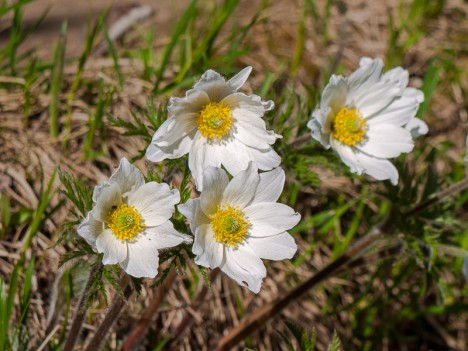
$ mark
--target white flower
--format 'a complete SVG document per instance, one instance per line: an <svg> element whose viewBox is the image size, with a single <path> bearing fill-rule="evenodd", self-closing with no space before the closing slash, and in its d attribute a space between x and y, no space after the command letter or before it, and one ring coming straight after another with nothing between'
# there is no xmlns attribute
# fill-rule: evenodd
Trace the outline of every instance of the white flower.
<svg viewBox="0 0 468 351"><path fill-rule="evenodd" d="M183 242L191 242L190 237L177 232L169 220L175 210L174 206L181 200L178 190L170 190L168 185L155 182L146 183L141 172L124 158L121 159L119 167L106 183L95 188L93 195L95 206L78 228L78 234L84 238L96 251L103 254L103 264L119 264L130 275L136 277L156 277L159 261L158 250L173 247Z"/></svg>
<svg viewBox="0 0 468 351"><path fill-rule="evenodd" d="M259 96L254 95L248 96L237 91L245 82L250 74L252 67L247 67L226 82L220 74L212 70L206 71L192 89L186 92L186 96L182 98L171 97L168 109L170 116L156 132L146 152L147 158L155 163L167 159L175 159L189 153L189 167L195 180L198 191L202 191L202 173L208 166L219 167L224 166L229 173L233 175L247 168L249 161L253 161L260 170L270 170L280 164L280 158L271 146L280 136L266 129L265 123L262 117L266 111L271 110L274 106L272 101L263 102Z"/></svg>
<svg viewBox="0 0 468 351"><path fill-rule="evenodd" d="M333 75L323 92L320 103L320 107L313 112L313 118L308 124L314 138L327 148L332 147L339 155L345 164L350 167L351 171L359 174L366 173L379 180L389 179L395 185L398 181L398 172L391 162L386 160L411 151L414 146L413 138L427 133L428 129L426 124L422 120L415 118L419 105L424 99L423 93L416 89L407 87L408 81L408 72L400 67L391 70L382 75L383 62L379 59L362 58L360 64L360 68L347 78L340 76Z"/></svg>
<svg viewBox="0 0 468 351"><path fill-rule="evenodd" d="M285 178L284 172L279 168L258 175L256 164L250 163L247 169L237 174L229 181L225 171L220 169L210 167L205 170L203 178L203 190L199 198L190 200L185 204L178 206L180 212L189 219L191 229L195 236L192 252L196 255L195 262L200 265L211 268L218 267L231 278L241 285L246 286L253 292L258 293L263 279L266 275L266 270L261 258L273 260L289 259L293 257L297 249L294 239L286 231L295 226L300 219L300 215L288 206L276 202L282 191Z"/></svg>

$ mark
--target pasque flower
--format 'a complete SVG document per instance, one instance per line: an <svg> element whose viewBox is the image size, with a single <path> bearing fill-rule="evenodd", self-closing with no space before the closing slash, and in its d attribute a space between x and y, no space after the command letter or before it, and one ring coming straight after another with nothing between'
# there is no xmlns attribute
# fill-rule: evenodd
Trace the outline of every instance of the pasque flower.
<svg viewBox="0 0 468 351"><path fill-rule="evenodd" d="M212 70L206 71L192 89L186 92L186 96L182 98L172 97L168 108L169 117L156 132L146 152L147 158L155 163L167 159L175 159L189 153L189 166L196 183L197 189L202 191L202 173L208 167L224 167L232 175L246 169L250 161L254 162L260 170L270 170L280 164L280 158L271 146L280 136L266 129L265 123L262 118L265 112L272 109L274 105L272 101L263 102L259 96L253 95L249 96L243 93L237 92L243 85L250 74L252 67L247 67L227 81L218 73Z"/></svg>
<svg viewBox="0 0 468 351"><path fill-rule="evenodd" d="M78 234L84 238L96 251L103 254L103 264L118 264L130 275L137 277L156 277L159 260L158 250L169 248L184 242L191 242L191 238L176 231L169 219L175 211L175 205L181 200L178 190L171 190L167 184L154 182L145 183L144 176L123 157L118 168L108 181L94 189L93 198L95 205L78 228Z"/></svg>
<svg viewBox="0 0 468 351"><path fill-rule="evenodd" d="M327 148L332 147L339 155L344 163L350 167L352 172L360 174L365 173L379 180L389 179L395 185L398 181L398 172L389 159L411 151L414 146L414 137L427 133L428 129L426 124L415 116L420 104L424 99L423 93L416 89L407 87L408 83L408 72L400 67L395 68L383 74L383 62L379 59L362 58L358 69L348 77L333 75L322 94L320 105L312 114L313 118L308 124L314 138Z"/></svg>
<svg viewBox="0 0 468 351"><path fill-rule="evenodd" d="M266 275L266 270L261 258L273 260L287 259L292 258L297 249L294 239L288 234L287 230L295 226L300 219L300 215L291 208L283 204L276 202L282 191L285 178L284 171L278 168L271 171L259 174L256 166L252 161L246 170L240 172L230 180L224 170L211 167L207 168L203 175L203 190L199 198L190 200L185 204L178 206L180 212L189 219L191 229L195 236L192 252L196 255L195 262L205 267L214 268L218 267L231 278L241 285L247 287L252 291L258 294L263 279Z"/></svg>

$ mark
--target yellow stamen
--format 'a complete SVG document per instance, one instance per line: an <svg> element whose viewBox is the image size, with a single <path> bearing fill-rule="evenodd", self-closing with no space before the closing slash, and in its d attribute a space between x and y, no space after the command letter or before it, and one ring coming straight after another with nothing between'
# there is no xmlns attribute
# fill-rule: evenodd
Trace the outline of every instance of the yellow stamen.
<svg viewBox="0 0 468 351"><path fill-rule="evenodd" d="M244 241L248 233L250 225L250 221L245 218L245 213L238 207L232 207L228 205L221 206L217 206L217 210L215 214L210 216L214 237L218 242L226 246L235 247Z"/></svg>
<svg viewBox="0 0 468 351"><path fill-rule="evenodd" d="M354 146L358 143L364 140L366 132L365 128L367 121L363 118L361 116L360 112L356 109L349 109L345 107L338 112L333 123L333 137L344 144L350 146Z"/></svg>
<svg viewBox="0 0 468 351"><path fill-rule="evenodd" d="M232 126L232 117L231 119L232 112L231 108L222 102L211 102L203 107L203 108L198 114L196 122L198 126L198 129L203 136L210 139L221 139L228 134Z"/></svg>
<svg viewBox="0 0 468 351"><path fill-rule="evenodd" d="M135 208L124 203L121 203L115 208L110 212L107 222L108 227L112 230L113 234L120 240L131 240L140 233L143 229L144 224L143 220L141 216Z"/></svg>

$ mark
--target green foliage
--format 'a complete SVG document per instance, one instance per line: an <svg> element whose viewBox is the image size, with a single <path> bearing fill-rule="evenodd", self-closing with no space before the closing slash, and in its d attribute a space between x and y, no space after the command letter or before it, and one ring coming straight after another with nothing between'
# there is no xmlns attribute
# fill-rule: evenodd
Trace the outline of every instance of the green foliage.
<svg viewBox="0 0 468 351"><path fill-rule="evenodd" d="M109 124L115 127L124 129L123 136L137 136L142 138L149 144L151 141L155 130L157 130L162 123L167 119L167 103L162 103L156 107L153 99L147 99L147 109L138 113L132 111L131 114L133 121L129 121L119 117L109 116ZM137 156L131 159L132 162L144 157L146 151L146 147L139 151ZM145 116L143 118L139 117L139 113L141 113ZM148 125L145 123L147 120L150 124Z"/></svg>
<svg viewBox="0 0 468 351"><path fill-rule="evenodd" d="M10 200L7 196L3 195L0 195L0 221L1 225L0 232L0 239L2 239L9 227L11 222L11 207Z"/></svg>
<svg viewBox="0 0 468 351"><path fill-rule="evenodd" d="M328 351L341 351L341 343L337 333L336 330L335 330L333 334L332 340L328 348Z"/></svg>
<svg viewBox="0 0 468 351"><path fill-rule="evenodd" d="M6 283L4 279L0 277L0 350L12 350L25 348L27 344L27 332L24 327L27 320L31 296L31 285L35 261L33 258L27 266L22 279L20 275L23 270L21 261L15 265L8 286L9 286L8 293L6 290ZM19 304L16 309L15 301L18 298Z"/></svg>
<svg viewBox="0 0 468 351"><path fill-rule="evenodd" d="M74 177L69 173L66 172L59 169L59 177L64 188L62 191L65 196L74 204L75 209L72 210L72 213L77 220L83 219L92 208L92 192L82 179L78 179Z"/></svg>
<svg viewBox="0 0 468 351"><path fill-rule="evenodd" d="M111 103L113 95L113 91L108 89L104 83L101 79L99 86L99 92L97 104L95 112L93 116L90 116L88 130L84 143L84 154L86 158L95 159L103 155L103 145L105 141L104 134L104 120L105 112ZM93 142L96 138L96 134L98 134L98 140L99 150L93 150Z"/></svg>
<svg viewBox="0 0 468 351"><path fill-rule="evenodd" d="M57 137L59 132L58 123L59 103L61 90L61 86L63 77L63 71L65 60L66 37L67 33L67 22L65 21L62 25L59 39L55 46L54 53L54 57L51 76L51 83L50 88L51 102L49 107L50 121L50 132L52 137L55 138Z"/></svg>
<svg viewBox="0 0 468 351"><path fill-rule="evenodd" d="M424 36L425 32L424 21L432 14L430 5L436 2L429 0L413 0L407 9L407 3L401 2L396 16L390 9L388 10L389 26L390 31L389 42L387 57L387 63L389 67L392 67L401 64L404 53L413 45L415 45Z"/></svg>
<svg viewBox="0 0 468 351"><path fill-rule="evenodd" d="M317 334L315 329L310 330L303 328L298 325L288 321L284 321L286 326L294 338L295 339L291 339L287 334L279 333L283 341L287 346L289 351L312 351L316 350L317 338ZM332 339L327 349L329 351L341 351L341 344L338 335L335 330L333 334ZM297 346L295 345L294 340L297 344Z"/></svg>
<svg viewBox="0 0 468 351"><path fill-rule="evenodd" d="M24 7L32 0L19 0L13 3L3 0L0 4L0 18L6 18L8 14L12 13L11 20L11 28L7 44L0 50L0 71L3 71L8 65L11 75L15 76L17 72L17 68L20 58L17 52L18 47L25 41L30 34L34 32L41 23L47 14L47 10L28 28L23 28L23 13Z"/></svg>
<svg viewBox="0 0 468 351"><path fill-rule="evenodd" d="M312 328L312 331L305 329L289 321L285 321L285 324L293 336L298 345L297 349L294 344L290 338L286 335L280 333L282 340L287 344L288 350L293 351L298 351L296 350L305 351L314 351L316 347L317 335L316 330Z"/></svg>
<svg viewBox="0 0 468 351"><path fill-rule="evenodd" d="M52 198L54 194L53 189L53 185L55 178L57 169L54 169L50 179L46 188L42 193L37 208L34 212L28 234L24 242L22 251L21 256L21 260L24 260L24 256L30 245L34 237L36 236L40 229L44 220L44 216ZM55 209L58 209L62 204L61 202Z"/></svg>
<svg viewBox="0 0 468 351"><path fill-rule="evenodd" d="M124 82L124 77L121 71L119 64L117 53L114 45L112 41L109 36L108 32L106 28L104 28L104 34L107 46L108 46L109 54L110 54L113 61L113 67L119 81L119 85L120 89L123 86Z"/></svg>
<svg viewBox="0 0 468 351"><path fill-rule="evenodd" d="M292 154L287 158L286 163L291 165L290 171L294 173L296 178L301 184L308 186L317 187L320 185L320 180L317 174L309 168L315 164L314 157L308 157L303 155L297 154Z"/></svg>
<svg viewBox="0 0 468 351"><path fill-rule="evenodd" d="M420 119L424 116L428 108L431 99L433 94L439 83L440 79L441 70L440 66L436 60L432 60L428 68L424 77L424 81L421 89L424 94L425 100L421 104L418 111L417 115Z"/></svg>
<svg viewBox="0 0 468 351"><path fill-rule="evenodd" d="M158 93L159 86L168 63L172 53L176 45L179 41L180 36L185 32L189 24L194 17L197 2L196 0L192 0L190 4L185 11L180 20L175 31L171 37L171 41L166 45L161 61L158 71L156 73L156 80L153 91L154 93Z"/></svg>

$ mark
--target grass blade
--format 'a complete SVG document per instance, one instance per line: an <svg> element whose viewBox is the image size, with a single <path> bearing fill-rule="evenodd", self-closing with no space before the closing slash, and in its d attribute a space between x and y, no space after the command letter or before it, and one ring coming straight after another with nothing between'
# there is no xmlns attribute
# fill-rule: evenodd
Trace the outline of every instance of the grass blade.
<svg viewBox="0 0 468 351"><path fill-rule="evenodd" d="M158 71L156 74L156 80L154 88L152 93L158 93L159 85L163 76L163 74L171 56L176 44L179 42L181 36L186 30L190 22L194 17L197 1L198 0L192 0L192 1L186 10L178 23L175 31L171 38L171 41L166 45L165 50L163 54L161 63Z"/></svg>
<svg viewBox="0 0 468 351"><path fill-rule="evenodd" d="M58 135L59 131L58 124L58 113L60 96L62 77L63 79L63 72L65 57L66 40L67 30L67 20L62 25L59 39L55 47L54 52L54 57L51 78L51 83L50 90L51 100L49 108L50 120L50 131L51 137L55 139Z"/></svg>
<svg viewBox="0 0 468 351"><path fill-rule="evenodd" d="M421 88L424 94L425 100L421 104L417 113L417 117L421 118L427 110L431 99L433 94L437 87L440 81L440 73L441 69L436 60L432 60L424 77L423 84Z"/></svg>

